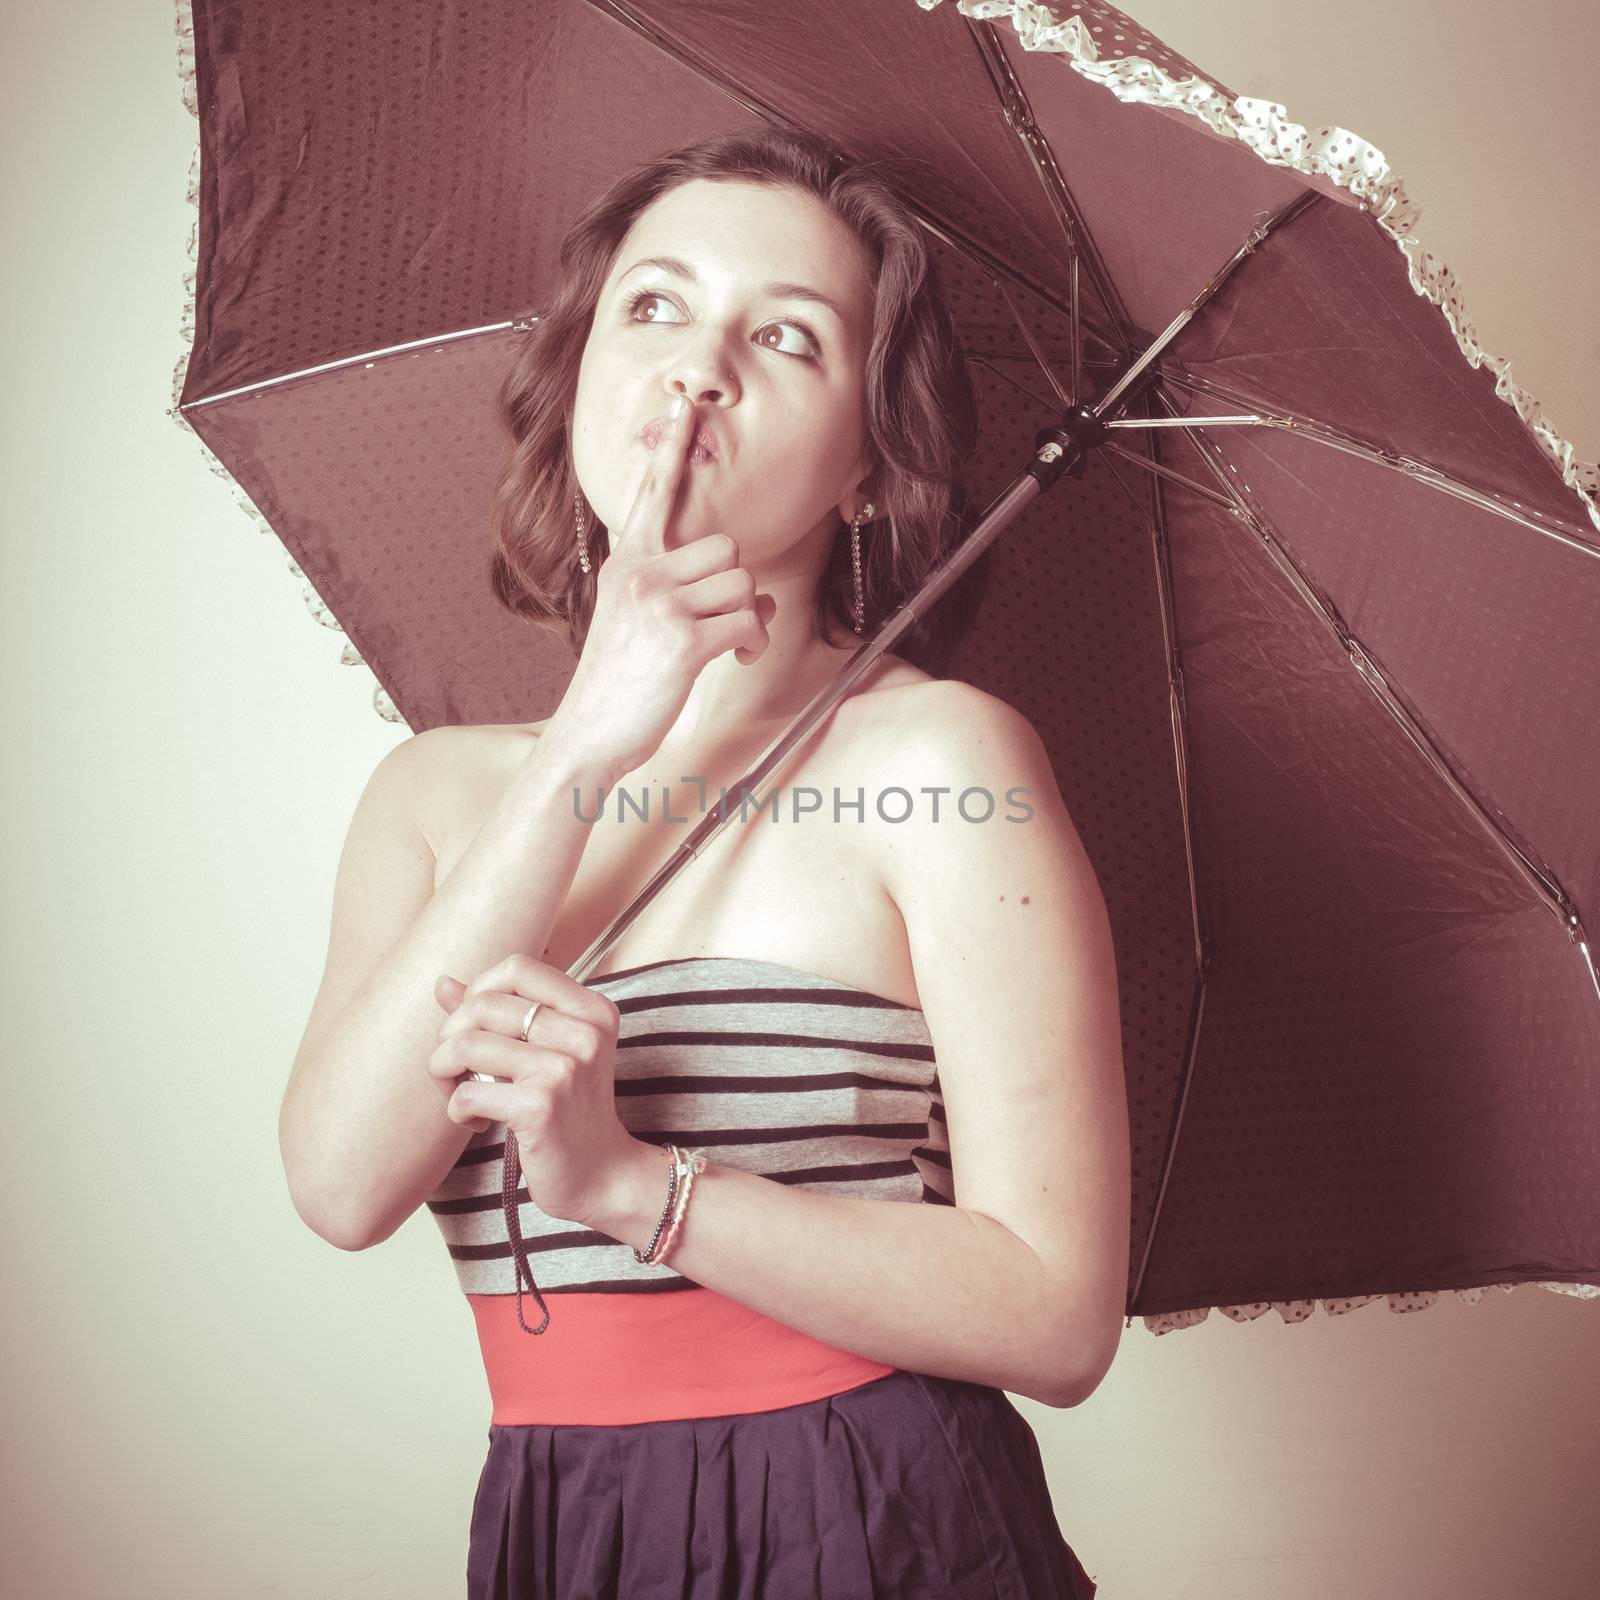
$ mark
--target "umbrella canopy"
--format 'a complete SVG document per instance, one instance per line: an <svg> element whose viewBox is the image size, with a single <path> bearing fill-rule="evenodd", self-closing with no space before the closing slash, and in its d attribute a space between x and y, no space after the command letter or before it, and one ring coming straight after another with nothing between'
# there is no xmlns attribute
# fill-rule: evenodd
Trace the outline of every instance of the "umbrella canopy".
<svg viewBox="0 0 1600 1600"><path fill-rule="evenodd" d="M392 8L382 22L297 0L254 10L179 0L185 82L199 120L192 316L172 408L289 554L315 613L374 674L379 714L412 727L536 719L555 710L575 663L567 648L498 607L487 584L491 492L508 448L493 409L498 386L552 289L565 225L625 167L706 135L778 123L804 128L849 155L903 159L902 195L928 228L981 399L978 501L1015 480L1042 429L1148 362L1084 469L1031 502L996 537L986 599L950 671L1013 704L1038 728L1103 886L1118 947L1135 1184L1128 1310L1159 1333L1206 1317L1343 1311L1385 1294L1394 1310L1521 1283L1600 1294L1600 989L1587 928L1600 897L1600 692L1600 481L1476 340L1449 270L1415 241L1416 208L1379 151L1342 128L1302 129L1275 103L1236 97L1110 6L926 0L635 0Z"/></svg>

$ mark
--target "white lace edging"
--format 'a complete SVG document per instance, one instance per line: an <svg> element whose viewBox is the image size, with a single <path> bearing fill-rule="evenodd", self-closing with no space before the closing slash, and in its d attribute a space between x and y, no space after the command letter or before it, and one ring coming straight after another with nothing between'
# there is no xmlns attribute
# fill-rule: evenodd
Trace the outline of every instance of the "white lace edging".
<svg viewBox="0 0 1600 1600"><path fill-rule="evenodd" d="M1196 117L1220 135L1237 139L1268 163L1331 180L1359 198L1404 254L1412 288L1440 308L1463 354L1474 368L1487 366L1496 374L1495 394L1514 409L1567 484L1584 503L1590 522L1600 531L1600 466L1576 459L1573 447L1544 416L1539 403L1511 378L1508 360L1486 353L1467 317L1457 277L1443 261L1423 248L1413 233L1421 207L1407 195L1402 181L1376 147L1340 126L1324 126L1313 132L1288 119L1284 105L1243 95L1230 101L1216 85L1196 75L1176 81L1161 66L1136 55L1104 56L1093 35L1107 31L1101 23L1085 23L1077 12L1106 17L1114 36L1155 39L1130 19L1092 3L1079 5L1063 21L1036 0L956 0L957 11L976 20L1009 19L1024 49L1061 54L1078 74L1111 90L1121 101L1167 107ZM931 10L943 0L915 0L921 9Z"/></svg>
<svg viewBox="0 0 1600 1600"><path fill-rule="evenodd" d="M1252 1321L1270 1310L1277 1310L1285 1324L1303 1321L1312 1316L1320 1302L1330 1316L1345 1314L1375 1301L1387 1299L1391 1313L1409 1313L1428 1309L1436 1303L1441 1293L1452 1293L1465 1303L1476 1304L1492 1289L1508 1293L1519 1287L1535 1287L1579 1298L1600 1298L1600 1285L1545 1281L1529 1284L1503 1284L1443 1291L1416 1291L1337 1298L1276 1301L1227 1306L1203 1307L1141 1317L1148 1330L1156 1335L1200 1325L1214 1308L1236 1322Z"/></svg>
<svg viewBox="0 0 1600 1600"><path fill-rule="evenodd" d="M197 136L188 174L186 198L193 212L187 246L183 312L180 333L182 352L174 370L168 415L194 437L210 470L230 486L236 500L257 528L281 545L281 539L231 472L224 466L180 410L180 401L195 334L198 245L200 150L192 11L187 0L175 0L175 26L178 39L178 62L183 104L196 119ZM379 716L388 723L404 724L401 713L288 550L282 546L290 570L299 585L305 605L316 621L342 637L341 664L366 668L373 680L372 703Z"/></svg>

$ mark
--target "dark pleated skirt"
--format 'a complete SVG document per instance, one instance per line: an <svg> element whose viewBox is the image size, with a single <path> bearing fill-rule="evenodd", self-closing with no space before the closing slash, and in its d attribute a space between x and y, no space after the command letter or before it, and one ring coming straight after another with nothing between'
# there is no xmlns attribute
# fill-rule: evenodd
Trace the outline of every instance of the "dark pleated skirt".
<svg viewBox="0 0 1600 1600"><path fill-rule="evenodd" d="M473 1506L467 1567L468 1600L980 1600L1090 1600L1097 1589L1059 1530L1033 1430L1003 1391L990 1386L898 1370L839 1395L757 1413L615 1425L494 1425Z"/></svg>

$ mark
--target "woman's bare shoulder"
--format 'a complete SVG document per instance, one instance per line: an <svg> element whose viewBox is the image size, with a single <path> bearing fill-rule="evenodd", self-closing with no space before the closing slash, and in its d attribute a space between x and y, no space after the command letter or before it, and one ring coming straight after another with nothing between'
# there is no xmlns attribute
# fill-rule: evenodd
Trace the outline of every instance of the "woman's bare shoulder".
<svg viewBox="0 0 1600 1600"><path fill-rule="evenodd" d="M991 773L1025 765L1033 771L1044 758L1037 732L1025 714L1000 697L961 679L924 676L895 683L866 698L860 707L849 742L857 773L881 786L918 788L953 783L958 773Z"/></svg>
<svg viewBox="0 0 1600 1600"><path fill-rule="evenodd" d="M492 767L502 761L525 755L544 728L544 722L520 724L444 724L416 733L410 742L415 748L415 763L419 773L430 779L445 782L470 781L483 775L486 766Z"/></svg>
<svg viewBox="0 0 1600 1600"><path fill-rule="evenodd" d="M525 753L532 743L544 730L549 719L534 722L497 724L442 724L417 736L434 744L434 758L448 768L471 763L500 752L516 750Z"/></svg>
<svg viewBox="0 0 1600 1600"><path fill-rule="evenodd" d="M518 724L442 724L415 734L410 741L412 782L416 818L436 857L443 858L453 830L464 817L480 817L493 803L534 744L545 722Z"/></svg>
<svg viewBox="0 0 1600 1600"><path fill-rule="evenodd" d="M975 721L1001 721L1021 716L1008 702L962 679L936 677L899 659L865 695L857 697L864 721L886 731L898 730L913 737L970 725Z"/></svg>

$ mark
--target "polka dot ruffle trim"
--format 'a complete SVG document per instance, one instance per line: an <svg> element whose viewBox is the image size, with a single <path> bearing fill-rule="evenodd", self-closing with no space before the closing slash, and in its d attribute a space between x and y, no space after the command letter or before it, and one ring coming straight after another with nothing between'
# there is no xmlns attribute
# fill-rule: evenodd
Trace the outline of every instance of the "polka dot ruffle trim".
<svg viewBox="0 0 1600 1600"><path fill-rule="evenodd" d="M1337 1298L1262 1302L1213 1308L1236 1322L1252 1321L1269 1311L1277 1311L1285 1324L1301 1322L1312 1316L1320 1303L1330 1315L1342 1315L1376 1301L1387 1300L1392 1313L1409 1313L1429 1309L1446 1292L1469 1304L1477 1304L1491 1289L1507 1293L1518 1287L1535 1287L1580 1298L1600 1298L1600 1285L1542 1282L1524 1285L1503 1284L1443 1291L1419 1291ZM1212 1307L1199 1308L1145 1316L1141 1319L1150 1332L1159 1335L1204 1323Z"/></svg>
<svg viewBox="0 0 1600 1600"><path fill-rule="evenodd" d="M1600 466L1575 459L1574 448L1544 416L1540 404L1511 378L1508 360L1486 353L1466 315L1458 279L1444 262L1421 246L1413 232L1421 211L1379 149L1343 127L1325 126L1312 131L1289 119L1282 104L1228 93L1123 13L1097 0L1078 0L1064 17L1031 0L955 0L957 11L976 20L1009 20L1024 50L1059 53L1079 75L1105 87L1123 101L1165 107L1194 116L1221 136L1235 138L1269 163L1330 180L1357 197L1404 254L1412 289L1439 307L1460 349L1474 368L1487 367L1495 374L1497 396L1513 407L1539 445L1584 504L1591 523L1600 530ZM920 9L932 10L945 0L915 0Z"/></svg>

